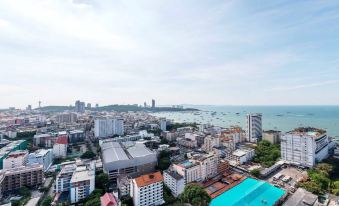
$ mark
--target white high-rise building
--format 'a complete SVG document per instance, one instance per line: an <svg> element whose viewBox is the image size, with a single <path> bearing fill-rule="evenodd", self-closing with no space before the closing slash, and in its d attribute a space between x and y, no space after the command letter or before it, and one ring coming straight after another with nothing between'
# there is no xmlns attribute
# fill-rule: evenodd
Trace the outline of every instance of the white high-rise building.
<svg viewBox="0 0 339 206"><path fill-rule="evenodd" d="M93 191L95 188L95 170L90 169L85 166L78 166L73 174L71 179L70 182L70 195L71 203L76 203L84 199L90 195Z"/></svg>
<svg viewBox="0 0 339 206"><path fill-rule="evenodd" d="M177 172L170 169L163 172L164 176L164 184L170 189L172 194L174 197L178 197L184 190L185 185L185 181L183 176L177 173Z"/></svg>
<svg viewBox="0 0 339 206"><path fill-rule="evenodd" d="M131 194L130 194L133 200L134 204L134 206L151 206L149 205L155 206L164 204L165 202L163 199L163 177L161 173L159 172L143 175L133 179L132 180L130 184L130 190Z"/></svg>
<svg viewBox="0 0 339 206"><path fill-rule="evenodd" d="M165 119L160 119L160 128L162 131L166 131L167 129L167 120Z"/></svg>
<svg viewBox="0 0 339 206"><path fill-rule="evenodd" d="M96 119L95 122L94 129L95 137L100 138L105 137L109 137L115 135L116 135L122 136L124 133L124 120L121 118L106 118L102 119Z"/></svg>
<svg viewBox="0 0 339 206"><path fill-rule="evenodd" d="M281 159L290 162L290 163L309 167L313 167L317 163L328 157L328 148L329 142L328 137L325 130L318 129L314 128L298 128L294 130L284 134L281 137Z"/></svg>
<svg viewBox="0 0 339 206"><path fill-rule="evenodd" d="M256 143L262 140L262 114L257 113L255 114L249 114L247 115L246 128L246 140L250 142Z"/></svg>

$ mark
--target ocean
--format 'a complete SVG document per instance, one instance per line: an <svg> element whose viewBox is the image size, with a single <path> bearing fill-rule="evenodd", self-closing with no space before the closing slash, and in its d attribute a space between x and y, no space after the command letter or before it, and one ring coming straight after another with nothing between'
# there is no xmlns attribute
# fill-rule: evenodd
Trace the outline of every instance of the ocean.
<svg viewBox="0 0 339 206"><path fill-rule="evenodd" d="M298 127L314 127L327 130L328 135L339 139L339 106L207 106L185 105L185 108L195 108L201 110L198 112L162 112L154 113L155 116L161 117L165 117L176 122L195 122L204 124L209 123L216 126L227 127L234 125L238 125L245 128L246 122L246 114L251 113L262 113L263 129L268 130L272 129L286 132Z"/></svg>

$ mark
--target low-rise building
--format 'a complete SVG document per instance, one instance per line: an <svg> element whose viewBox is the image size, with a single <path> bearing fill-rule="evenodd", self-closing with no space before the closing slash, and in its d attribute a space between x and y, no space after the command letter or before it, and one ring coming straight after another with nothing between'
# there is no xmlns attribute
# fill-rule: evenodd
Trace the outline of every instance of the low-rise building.
<svg viewBox="0 0 339 206"><path fill-rule="evenodd" d="M116 197L111 193L105 193L104 195L100 197L101 206L118 206L118 201Z"/></svg>
<svg viewBox="0 0 339 206"><path fill-rule="evenodd" d="M152 205L155 206L164 204L165 202L163 199L163 177L160 172L154 172L156 173L152 173L140 176L131 180L131 196L133 200L134 206L148 206Z"/></svg>
<svg viewBox="0 0 339 206"><path fill-rule="evenodd" d="M153 172L157 163L157 157L155 152L147 148L144 144L140 143L133 143L129 142L123 143L110 141L106 141L101 144L101 148L103 160L103 169L105 173L107 173L112 181L116 181L118 176L123 175L128 175L133 177L148 173Z"/></svg>

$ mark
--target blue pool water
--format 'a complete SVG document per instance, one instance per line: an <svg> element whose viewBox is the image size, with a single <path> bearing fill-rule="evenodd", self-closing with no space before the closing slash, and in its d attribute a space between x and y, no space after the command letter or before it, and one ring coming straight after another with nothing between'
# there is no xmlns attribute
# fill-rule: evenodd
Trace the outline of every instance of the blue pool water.
<svg viewBox="0 0 339 206"><path fill-rule="evenodd" d="M285 193L285 191L273 186L268 183L263 181L259 181L251 178L248 178L238 185L220 195L211 201L210 206L226 206L224 205L231 206L271 206L282 197Z"/></svg>

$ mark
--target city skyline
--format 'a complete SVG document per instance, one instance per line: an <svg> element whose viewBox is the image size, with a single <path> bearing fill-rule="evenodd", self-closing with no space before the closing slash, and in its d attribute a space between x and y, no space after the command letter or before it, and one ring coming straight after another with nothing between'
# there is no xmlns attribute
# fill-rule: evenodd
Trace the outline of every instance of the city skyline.
<svg viewBox="0 0 339 206"><path fill-rule="evenodd" d="M73 105L76 100L102 105L119 104L142 104L146 100L150 106L152 98L156 100L156 105L188 104L211 105L339 105L339 47L339 14L339 3L335 1L268 1L263 4L258 1L161 1L140 1L134 2L118 1L110 2L79 0L69 1L46 1L42 3L34 0L20 1L6 0L0 2L0 70L1 74L0 89L0 108L15 107L24 108L29 104L36 108L40 99L43 106L54 105Z"/></svg>

